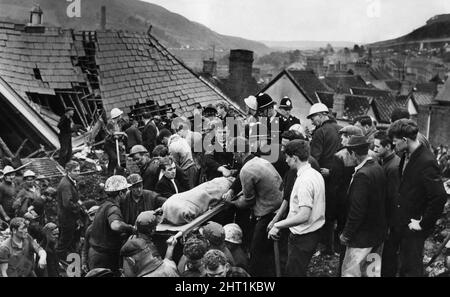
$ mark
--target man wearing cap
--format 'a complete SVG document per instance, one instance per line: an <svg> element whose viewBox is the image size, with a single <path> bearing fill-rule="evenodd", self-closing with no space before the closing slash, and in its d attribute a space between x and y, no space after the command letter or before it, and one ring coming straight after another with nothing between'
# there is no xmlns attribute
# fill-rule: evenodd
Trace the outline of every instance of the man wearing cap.
<svg viewBox="0 0 450 297"><path fill-rule="evenodd" d="M58 185L56 195L58 220L60 235L58 239L57 251L59 258L65 261L68 253L76 250L76 246L80 239L79 222L82 213L77 185L80 171L80 166L78 162L74 161L69 161L66 165L66 175L63 177Z"/></svg>
<svg viewBox="0 0 450 297"><path fill-rule="evenodd" d="M127 241L120 250L120 254L124 259L124 273L125 277L179 277L175 262L172 259L173 250L177 242L171 238L167 241L168 246L164 260L163 258L162 260L154 245L141 238L136 238L136 237Z"/></svg>
<svg viewBox="0 0 450 297"><path fill-rule="evenodd" d="M16 199L16 195L17 189L15 182L14 183L15 177L15 171L13 167L8 165L3 168L4 178L3 182L0 185L0 213L5 221L10 221L10 219L14 217L15 213L13 206Z"/></svg>
<svg viewBox="0 0 450 297"><path fill-rule="evenodd" d="M291 112L292 108L293 108L291 99L286 96L281 99L279 106L278 111L276 115L279 119L279 125L280 135L284 132L289 130L290 127L295 124L300 124L300 120L291 114Z"/></svg>
<svg viewBox="0 0 450 297"><path fill-rule="evenodd" d="M248 124L249 124L257 122L256 115L257 109L258 109L256 96L250 96L244 99L247 111L247 117L245 121L247 125Z"/></svg>
<svg viewBox="0 0 450 297"><path fill-rule="evenodd" d="M125 199L120 202L120 208L123 216L124 222L131 225L135 224L136 219L140 213L145 211L154 210L162 206L166 199L156 192L143 189L143 180L139 174L132 174L126 179L130 185L130 191L126 195Z"/></svg>
<svg viewBox="0 0 450 297"><path fill-rule="evenodd" d="M326 190L327 195L326 200L327 217L329 218L329 222L325 228L328 228L327 239L330 246L334 243L333 247L335 252L339 252L340 256L340 267L341 267L345 252L345 246L341 245L339 241L339 236L342 232L345 224L347 209L347 192L354 170L357 165L356 160L352 157L346 147L351 136L363 136L363 131L358 127L352 125L348 125L341 129L339 132L341 139L342 148L335 154L330 171L328 186ZM334 229L334 224L337 219L337 226L335 231ZM342 274L341 273L339 268L338 275Z"/></svg>
<svg viewBox="0 0 450 297"><path fill-rule="evenodd" d="M386 203L386 194L385 190L386 178L382 168L372 157L368 156L369 143L367 137L363 136L351 136L346 146L352 158L354 158L357 164L348 191L348 213L346 223L340 238L341 243L346 246L346 251L342 266L342 277L360 277L369 272L362 270L362 266L368 262L374 261L369 256L372 252L381 256L382 245L387 234ZM381 262L375 262L375 269L372 276L380 276L381 268Z"/></svg>
<svg viewBox="0 0 450 297"><path fill-rule="evenodd" d="M65 165L71 159L72 155L72 132L74 132L74 125L73 121L74 109L73 107L68 107L65 109L65 113L60 119L58 125L59 133L58 137L59 137L60 146L59 159L59 163L63 168Z"/></svg>
<svg viewBox="0 0 450 297"><path fill-rule="evenodd" d="M136 227L125 223L119 205L119 201L125 197L129 184L124 176L114 175L106 180L104 189L108 197L100 206L92 224L92 229L89 241L90 246L88 256L90 269L99 268L106 268L110 269L116 274L118 274L120 263L120 256L119 254L123 239L121 235L125 233L129 235L136 232Z"/></svg>

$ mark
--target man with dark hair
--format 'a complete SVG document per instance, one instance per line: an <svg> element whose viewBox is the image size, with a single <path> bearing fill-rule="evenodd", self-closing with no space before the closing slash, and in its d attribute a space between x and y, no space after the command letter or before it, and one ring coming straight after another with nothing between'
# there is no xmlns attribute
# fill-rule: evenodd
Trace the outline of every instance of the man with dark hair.
<svg viewBox="0 0 450 297"><path fill-rule="evenodd" d="M134 119L130 119L130 125L126 130L125 128L125 132L127 135L127 141L126 139L127 147L127 154L133 146L142 144L142 134L140 130L138 128L138 121Z"/></svg>
<svg viewBox="0 0 450 297"><path fill-rule="evenodd" d="M250 277L250 275L243 269L239 267L233 267L228 263L225 254L221 251L212 249L205 253L202 259L202 262L204 266L205 272L205 277Z"/></svg>
<svg viewBox="0 0 450 297"><path fill-rule="evenodd" d="M155 192L160 193L163 197L168 198L174 194L183 192L189 189L189 184L184 173L180 168L176 166L174 159L170 156L161 159L159 165L160 174L161 178L159 180L156 184L155 188Z"/></svg>
<svg viewBox="0 0 450 297"><path fill-rule="evenodd" d="M158 129L154 122L151 119L152 117L150 112L145 112L143 115L144 126L142 130L142 142L145 148L151 153L156 145L157 137L159 133Z"/></svg>
<svg viewBox="0 0 450 297"><path fill-rule="evenodd" d="M442 213L447 197L441 178L438 166L433 154L418 140L418 126L413 120L401 119L393 122L388 131L388 135L393 139L393 143L398 152L404 152L399 165L400 171L400 180L399 193L394 202L397 206L392 216L392 224L389 236L385 246L385 266L383 270L386 276L396 276L398 271L401 276L423 276L423 252L425 239L431 234L437 220ZM400 261L400 268L397 272L398 261Z"/></svg>
<svg viewBox="0 0 450 297"><path fill-rule="evenodd" d="M209 248L207 240L200 236L190 236L186 241L183 248L183 256L187 259L184 263L183 267L177 266L181 277L203 277L205 274L203 265L201 260Z"/></svg>
<svg viewBox="0 0 450 297"><path fill-rule="evenodd" d="M388 211L387 215L389 226L391 226L391 215L395 207L394 202L398 193L400 182L399 167L400 159L395 152L394 146L391 139L389 137L384 131L379 131L375 136L375 143L374 141L376 155L385 172L387 180L386 188L387 194L387 209Z"/></svg>
<svg viewBox="0 0 450 297"><path fill-rule="evenodd" d="M19 217L11 219L10 225L11 237L2 242L0 246L0 275L3 277L35 277L34 268L35 254L39 255L38 267L43 270L47 264L47 255L45 251L28 233L26 219Z"/></svg>
<svg viewBox="0 0 450 297"><path fill-rule="evenodd" d="M65 261L68 253L77 250L76 245L78 244L80 237L80 223L82 213L77 184L80 172L80 166L78 162L74 161L69 161L66 165L66 175L63 177L58 185L56 194L58 218L59 229L60 233L58 238L57 253L60 259Z"/></svg>
<svg viewBox="0 0 450 297"><path fill-rule="evenodd" d="M364 134L368 139L371 145L370 148L373 149L373 147L374 137L377 132L376 126L374 124L371 117L367 115L363 115L365 116L360 116L355 119L354 122L354 126L361 128L363 130Z"/></svg>
<svg viewBox="0 0 450 297"><path fill-rule="evenodd" d="M240 137L235 139L233 144L234 150L234 156L237 163L242 165L239 175L240 183L241 181L243 195L239 199L229 202L239 209L252 208L252 219L250 225L250 229L254 229L250 248L250 274L254 276L273 276L274 272L273 265L274 261L273 244L267 237L266 232L267 226L274 216L276 211L280 206L282 202L282 179L271 163L264 159L251 154L249 142L244 138ZM233 196L234 192L232 189L227 199Z"/></svg>
<svg viewBox="0 0 450 297"><path fill-rule="evenodd" d="M286 275L294 277L305 277L309 262L317 247L320 237L319 231L325 222L325 187L324 180L321 174L312 168L308 161L310 150L308 142L303 140L293 140L288 143L285 150L286 156L286 160L290 168L297 170L297 178L290 196L289 211L287 218L275 223L269 233L269 238L278 239L280 229L289 228L290 232L288 244L288 256L286 268Z"/></svg>
<svg viewBox="0 0 450 297"><path fill-rule="evenodd" d="M386 178L383 170L379 164L374 161L372 157L368 156L368 150L370 144L365 136L352 136L346 146L350 153L357 163L353 177L348 190L348 214L346 223L343 231L340 237L341 243L347 246L342 266L342 276L347 277L361 277L365 271L361 271L362 266L369 261L368 256L371 253L381 254L380 250L386 235L387 229L385 200L386 200L385 186ZM376 267L375 276L380 276L380 271L381 267Z"/></svg>
<svg viewBox="0 0 450 297"><path fill-rule="evenodd" d="M410 115L407 109L400 108L396 108L391 114L390 121L391 119L391 124L400 119L410 119ZM418 138L419 142L425 146L427 148L433 153L433 150L431 145L427 138L422 134L421 134L419 130L418 134Z"/></svg>

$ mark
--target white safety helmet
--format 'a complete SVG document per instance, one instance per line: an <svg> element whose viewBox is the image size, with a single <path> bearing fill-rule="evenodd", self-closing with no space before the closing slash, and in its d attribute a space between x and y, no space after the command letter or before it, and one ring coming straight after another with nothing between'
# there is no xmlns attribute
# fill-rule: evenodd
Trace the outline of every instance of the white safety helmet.
<svg viewBox="0 0 450 297"><path fill-rule="evenodd" d="M15 169L11 166L8 165L4 167L3 170L3 174L5 175L13 173L15 173Z"/></svg>
<svg viewBox="0 0 450 297"><path fill-rule="evenodd" d="M242 230L239 225L238 225L234 223L229 223L231 224L228 224L223 227L225 232L225 241L226 241L237 244L241 244L242 242L243 233Z"/></svg>
<svg viewBox="0 0 450 297"><path fill-rule="evenodd" d="M309 114L307 117L308 119L312 116L318 113L328 113L329 111L328 107L325 104L321 103L316 103L311 106Z"/></svg>
<svg viewBox="0 0 450 297"><path fill-rule="evenodd" d="M244 99L245 104L251 109L256 111L258 107L257 104L257 100L255 96L251 95L250 96Z"/></svg>
<svg viewBox="0 0 450 297"><path fill-rule="evenodd" d="M111 111L111 119L114 119L118 117L123 114L123 111L118 108L113 108Z"/></svg>
<svg viewBox="0 0 450 297"><path fill-rule="evenodd" d="M115 192L119 191L124 190L130 187L131 185L129 184L124 176L117 175L113 175L106 180L105 184L104 191L109 192Z"/></svg>
<svg viewBox="0 0 450 297"><path fill-rule="evenodd" d="M34 177L35 179L36 175L33 171L29 170L26 170L23 175L23 178L32 177Z"/></svg>

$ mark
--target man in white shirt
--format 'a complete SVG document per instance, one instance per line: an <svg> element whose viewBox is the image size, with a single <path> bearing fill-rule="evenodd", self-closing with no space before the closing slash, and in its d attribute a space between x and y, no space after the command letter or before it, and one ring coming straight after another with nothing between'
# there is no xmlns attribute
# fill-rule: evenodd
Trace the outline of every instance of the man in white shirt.
<svg viewBox="0 0 450 297"><path fill-rule="evenodd" d="M308 264L317 247L320 237L319 231L325 222L325 185L324 180L321 174L312 168L308 161L310 153L309 142L301 140L292 140L285 147L286 161L290 168L297 170L297 177L290 198L289 212L287 218L276 223L269 232L268 236L273 239L277 239L280 229L289 228L290 232L288 243L288 256L286 268L286 276L297 277L305 277Z"/></svg>

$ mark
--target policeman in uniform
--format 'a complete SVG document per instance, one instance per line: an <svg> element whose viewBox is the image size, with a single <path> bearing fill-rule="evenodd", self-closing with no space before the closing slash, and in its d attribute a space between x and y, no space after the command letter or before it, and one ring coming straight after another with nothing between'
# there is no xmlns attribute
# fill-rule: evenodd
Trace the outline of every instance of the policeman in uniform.
<svg viewBox="0 0 450 297"><path fill-rule="evenodd" d="M280 136L284 131L288 131L291 126L295 124L300 124L300 120L294 116L290 113L292 109L292 103L291 99L286 96L281 99L277 114L276 115L279 119L279 124Z"/></svg>

